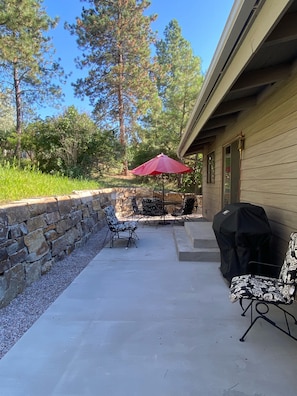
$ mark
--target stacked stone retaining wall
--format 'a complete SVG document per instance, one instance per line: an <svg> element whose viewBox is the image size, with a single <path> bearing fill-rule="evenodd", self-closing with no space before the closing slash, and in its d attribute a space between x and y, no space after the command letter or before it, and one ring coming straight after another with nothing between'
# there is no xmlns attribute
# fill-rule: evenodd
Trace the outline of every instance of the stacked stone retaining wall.
<svg viewBox="0 0 297 396"><path fill-rule="evenodd" d="M0 308L6 305L29 285L51 269L55 262L59 261L86 242L92 233L97 232L106 225L103 208L110 204L114 205L118 214L128 216L132 214L130 197L135 196L140 199L152 195L151 191L146 189L126 188L119 188L115 189L106 189L91 191L75 191L72 195L25 200L0 206ZM179 194L166 194L166 199L181 201L183 197Z"/></svg>

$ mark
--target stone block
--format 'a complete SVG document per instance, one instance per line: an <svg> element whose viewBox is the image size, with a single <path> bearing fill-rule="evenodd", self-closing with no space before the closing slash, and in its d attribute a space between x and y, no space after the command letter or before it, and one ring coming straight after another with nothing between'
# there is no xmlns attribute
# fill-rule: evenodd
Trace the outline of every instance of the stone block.
<svg viewBox="0 0 297 396"><path fill-rule="evenodd" d="M69 218L59 221L56 225L56 230L58 234L63 234L72 227L72 220Z"/></svg>
<svg viewBox="0 0 297 396"><path fill-rule="evenodd" d="M9 231L8 224L8 218L6 214L7 213L0 212L0 241L5 241L8 235L8 229Z"/></svg>
<svg viewBox="0 0 297 396"><path fill-rule="evenodd" d="M37 199L28 201L29 205L29 210L31 214L31 217L35 217L40 215L46 213L47 210L46 205L46 199L45 201L41 198L39 199Z"/></svg>
<svg viewBox="0 0 297 396"><path fill-rule="evenodd" d="M0 261L0 280L1 278L1 277L4 273L6 271L11 267L11 264L9 259L7 255L7 258Z"/></svg>
<svg viewBox="0 0 297 396"><path fill-rule="evenodd" d="M47 213L56 212L59 210L58 205L57 199L55 198L48 198L46 201L46 211Z"/></svg>
<svg viewBox="0 0 297 396"><path fill-rule="evenodd" d="M36 262L26 263L25 267L25 272L26 286L28 286L39 279L41 276L41 265L40 261L34 261Z"/></svg>
<svg viewBox="0 0 297 396"><path fill-rule="evenodd" d="M65 235L66 238L68 242L68 245L71 246L75 243L75 241L79 239L79 233L77 229L76 228L72 228L72 229L66 232Z"/></svg>
<svg viewBox="0 0 297 396"><path fill-rule="evenodd" d="M76 211L71 213L70 216L70 217L72 221L72 225L76 225L81 222L82 218L82 211L80 210L76 210Z"/></svg>
<svg viewBox="0 0 297 396"><path fill-rule="evenodd" d="M63 197L58 197L58 206L60 214L62 217L67 214L71 213L72 209L72 200L68 197L70 196L65 196Z"/></svg>
<svg viewBox="0 0 297 396"><path fill-rule="evenodd" d="M49 251L44 254L38 254L37 252L33 252L27 255L26 258L26 263L31 263L36 261L40 261L43 263L46 261L51 259L51 252L52 251L48 250Z"/></svg>
<svg viewBox="0 0 297 396"><path fill-rule="evenodd" d="M6 248L6 251L8 254L10 256L16 253L19 249L19 245L17 241L15 240L13 241L9 241Z"/></svg>
<svg viewBox="0 0 297 396"><path fill-rule="evenodd" d="M70 245L72 246L67 247L66 252L67 255L69 255L74 251L75 247L75 245Z"/></svg>
<svg viewBox="0 0 297 396"><path fill-rule="evenodd" d="M76 191L75 193L79 196L79 198L82 203L82 204L87 205L87 204L92 202L93 198L92 193L91 195L90 191L79 191L81 192Z"/></svg>
<svg viewBox="0 0 297 396"><path fill-rule="evenodd" d="M101 210L101 201L99 197L98 199L94 199L92 202L92 207L95 212L96 210L96 212Z"/></svg>
<svg viewBox="0 0 297 396"><path fill-rule="evenodd" d="M38 229L45 228L47 224L46 223L44 216L45 215L41 215L34 217L30 218L27 222L27 227L29 232L31 232Z"/></svg>
<svg viewBox="0 0 297 396"><path fill-rule="evenodd" d="M11 255L9 257L11 265L11 267L13 267L18 264L24 262L27 257L28 253L27 249L25 248L22 249Z"/></svg>
<svg viewBox="0 0 297 396"><path fill-rule="evenodd" d="M41 265L41 275L43 275L50 271L54 264L55 264L55 260L53 259L47 261Z"/></svg>
<svg viewBox="0 0 297 396"><path fill-rule="evenodd" d="M7 290L8 287L7 278L5 275L5 274L0 276L0 307L2 307L6 304L4 304L5 294Z"/></svg>
<svg viewBox="0 0 297 396"><path fill-rule="evenodd" d="M84 220L85 219L86 219L90 217L90 213L88 208L86 206L85 208L83 208L82 212Z"/></svg>
<svg viewBox="0 0 297 396"><path fill-rule="evenodd" d="M19 264L5 271L4 275L0 277L0 308L8 304L12 300L20 293L24 290L25 286L25 279L24 268L22 264Z"/></svg>
<svg viewBox="0 0 297 396"><path fill-rule="evenodd" d="M87 218L82 221L82 229L84 234L86 234L90 232L93 228L95 224L94 220L91 218Z"/></svg>
<svg viewBox="0 0 297 396"><path fill-rule="evenodd" d="M52 242L52 256L54 257L65 251L68 245L68 241L66 235L62 235L62 236Z"/></svg>
<svg viewBox="0 0 297 396"><path fill-rule="evenodd" d="M45 219L48 225L54 224L58 222L61 218L60 212L58 211L53 211L55 212L50 212L45 214Z"/></svg>
<svg viewBox="0 0 297 396"><path fill-rule="evenodd" d="M58 238L58 236L57 232L53 229L52 229L50 230L49 230L44 234L47 241L50 242Z"/></svg>
<svg viewBox="0 0 297 396"><path fill-rule="evenodd" d="M60 261L66 258L64 257L67 257L67 255L65 251L62 251L57 257L57 261Z"/></svg>
<svg viewBox="0 0 297 396"><path fill-rule="evenodd" d="M54 224L50 224L52 225L48 225L43 231L44 231L44 234L52 230L55 230L56 229L56 225Z"/></svg>
<svg viewBox="0 0 297 396"><path fill-rule="evenodd" d="M48 244L47 244L42 230L38 229L30 233L24 237L24 242L28 249L29 253L35 253L39 256L43 255L47 253L49 249Z"/></svg>
<svg viewBox="0 0 297 396"><path fill-rule="evenodd" d="M24 221L26 221L31 217L30 213L29 208L27 205L23 204L16 204L18 205L13 205L9 207L7 207L6 214L7 212L8 225L12 225L16 223L20 223Z"/></svg>
<svg viewBox="0 0 297 396"><path fill-rule="evenodd" d="M15 239L24 235L28 234L28 230L26 224L24 223L19 223L11 226L9 230L8 238L13 239Z"/></svg>
<svg viewBox="0 0 297 396"><path fill-rule="evenodd" d="M22 223L19 224L20 232L21 230L21 235L26 235L28 234L28 230L26 224L22 222Z"/></svg>
<svg viewBox="0 0 297 396"><path fill-rule="evenodd" d="M7 246L2 246L0 249L0 261L6 260L8 257L8 253L6 247Z"/></svg>
<svg viewBox="0 0 297 396"><path fill-rule="evenodd" d="M75 227L78 233L78 237L79 239L83 236L83 232L81 222L77 224L76 227Z"/></svg>

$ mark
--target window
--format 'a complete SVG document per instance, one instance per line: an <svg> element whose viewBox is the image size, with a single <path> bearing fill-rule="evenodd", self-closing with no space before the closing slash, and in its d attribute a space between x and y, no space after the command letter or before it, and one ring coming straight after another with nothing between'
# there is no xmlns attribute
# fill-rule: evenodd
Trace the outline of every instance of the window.
<svg viewBox="0 0 297 396"><path fill-rule="evenodd" d="M215 152L212 152L207 155L207 183L215 183Z"/></svg>
<svg viewBox="0 0 297 396"><path fill-rule="evenodd" d="M229 145L224 147L223 170L223 206L240 201L240 156L238 148L238 139Z"/></svg>

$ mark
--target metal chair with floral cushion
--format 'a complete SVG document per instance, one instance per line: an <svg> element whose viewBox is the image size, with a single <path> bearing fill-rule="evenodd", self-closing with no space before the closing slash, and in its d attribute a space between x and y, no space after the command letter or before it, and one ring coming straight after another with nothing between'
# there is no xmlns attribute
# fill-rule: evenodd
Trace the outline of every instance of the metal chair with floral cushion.
<svg viewBox="0 0 297 396"><path fill-rule="evenodd" d="M139 239L136 233L137 225L137 221L119 221L115 213L114 207L110 205L104 208L103 211L104 211L108 227L112 234L110 242L110 247L113 247L114 239L116 238L120 238L120 233L127 233L127 248L133 242L137 248L136 239Z"/></svg>
<svg viewBox="0 0 297 396"><path fill-rule="evenodd" d="M293 232L290 236L289 246L282 266L278 278L274 278L265 276L249 274L233 277L231 281L230 292L230 298L231 302L239 301L243 311L242 316L250 309L250 315L251 321L249 327L240 339L240 341L244 341L245 337L258 319L262 319L274 326L290 337L297 341L296 337L292 335L288 320L289 316L297 324L296 318L283 307L292 304L295 300L297 277L297 232ZM268 317L270 306L276 307L284 313L285 325L282 327L269 317ZM267 266L274 266L271 264L259 263L251 262L252 265L257 264L257 269L260 265ZM247 300L250 302L245 309L243 306L243 300Z"/></svg>

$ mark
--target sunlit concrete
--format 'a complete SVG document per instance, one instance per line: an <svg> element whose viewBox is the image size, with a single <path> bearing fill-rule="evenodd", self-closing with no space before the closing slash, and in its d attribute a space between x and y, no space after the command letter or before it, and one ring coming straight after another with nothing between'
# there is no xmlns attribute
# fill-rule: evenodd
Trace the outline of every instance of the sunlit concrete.
<svg viewBox="0 0 297 396"><path fill-rule="evenodd" d="M243 343L238 340L248 325L248 318L241 317L239 304L230 304L228 297L228 286L220 274L219 262L178 262L173 238L173 227L169 225L141 226L138 230L139 239L137 246L126 249L124 241L116 241L114 248L105 247L76 279L4 357L0 362L0 393L4 396L223 396L296 396L297 343L268 324L259 321Z"/></svg>

